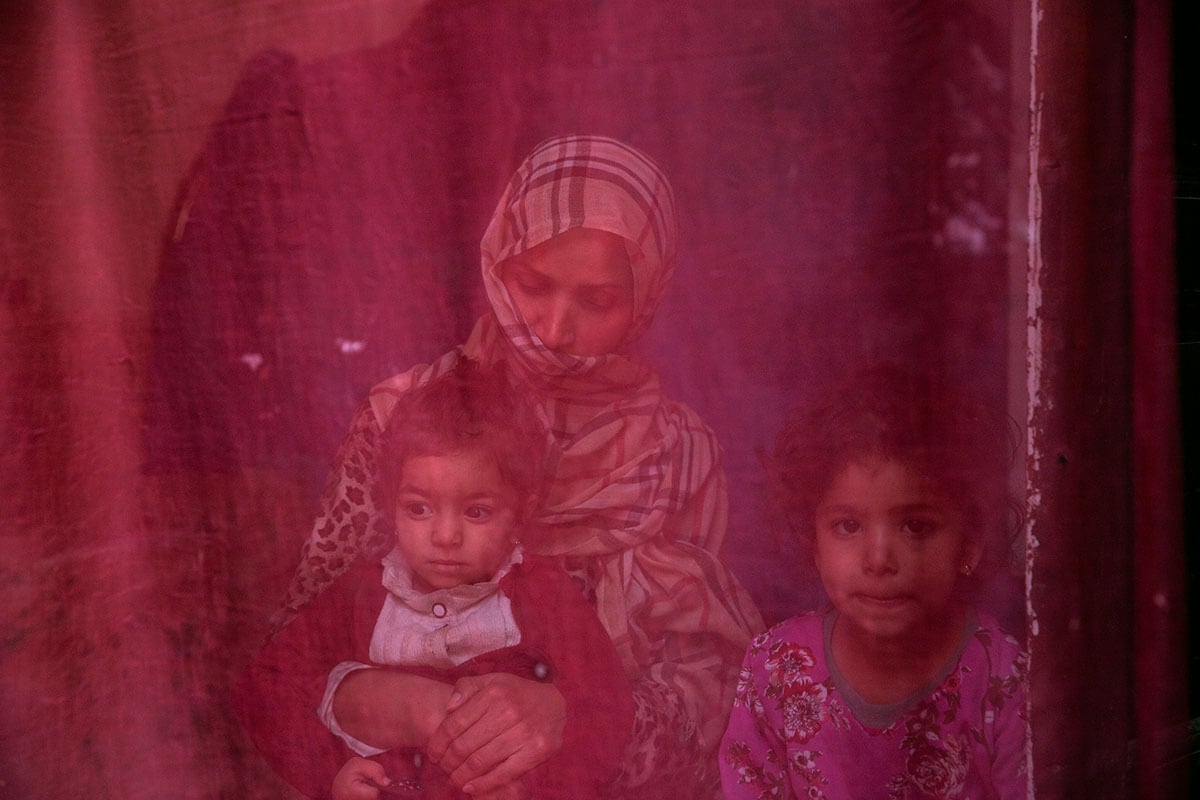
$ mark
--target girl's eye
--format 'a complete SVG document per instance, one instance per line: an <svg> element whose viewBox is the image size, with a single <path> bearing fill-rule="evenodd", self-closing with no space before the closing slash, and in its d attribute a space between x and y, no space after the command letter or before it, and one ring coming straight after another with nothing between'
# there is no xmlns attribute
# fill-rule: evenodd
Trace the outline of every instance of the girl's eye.
<svg viewBox="0 0 1200 800"><path fill-rule="evenodd" d="M483 506L471 506L466 509L464 513L467 519L474 522L483 522L487 520L491 517L492 513L491 509Z"/></svg>
<svg viewBox="0 0 1200 800"><path fill-rule="evenodd" d="M424 519L429 518L432 514L432 509L428 504L421 502L408 502L403 505L404 512L411 518L418 519Z"/></svg>
<svg viewBox="0 0 1200 800"><path fill-rule="evenodd" d="M916 518L914 519L908 519L903 522L902 528L906 533L919 538L924 538L930 536L937 531L938 527L937 522L931 519Z"/></svg>
<svg viewBox="0 0 1200 800"><path fill-rule="evenodd" d="M831 527L834 533L839 535L846 536L853 535L861 530L861 525L857 520L848 518L833 521Z"/></svg>

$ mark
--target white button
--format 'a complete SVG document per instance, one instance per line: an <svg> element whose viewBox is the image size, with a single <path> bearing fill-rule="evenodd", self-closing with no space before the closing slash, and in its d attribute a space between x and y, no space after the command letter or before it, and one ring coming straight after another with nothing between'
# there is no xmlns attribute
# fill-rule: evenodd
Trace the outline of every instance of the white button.
<svg viewBox="0 0 1200 800"><path fill-rule="evenodd" d="M432 607L432 612L435 617L440 618L444 617L448 611L446 607L442 602L437 602Z"/></svg>

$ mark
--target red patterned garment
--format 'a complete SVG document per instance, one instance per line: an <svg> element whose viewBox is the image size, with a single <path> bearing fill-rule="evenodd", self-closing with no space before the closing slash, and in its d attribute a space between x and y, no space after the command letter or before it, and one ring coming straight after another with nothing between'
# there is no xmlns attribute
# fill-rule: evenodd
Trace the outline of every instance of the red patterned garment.
<svg viewBox="0 0 1200 800"><path fill-rule="evenodd" d="M569 136L543 141L517 170L500 200L481 243L482 275L492 311L480 319L467 342L432 364L418 366L377 386L357 415L335 461L318 516L278 623L285 621L362 555L381 556L392 544L382 529L373 492L377 443L398 394L447 372L464 355L485 363L508 362L546 422L549 483L536 537L524 542L528 551L559 558L582 585L615 645L634 688L636 718L617 797L701 797L717 793L715 750L724 727L744 647L763 624L750 598L719 558L727 517L726 484L715 434L687 407L663 396L654 370L626 352L648 326L672 273L675 248L675 201L665 176L647 156L626 145L603 137ZM618 352L600 356L575 356L549 350L523 319L500 277L501 262L577 227L616 233L625 241L634 283L633 321Z"/></svg>
<svg viewBox="0 0 1200 800"><path fill-rule="evenodd" d="M836 612L795 616L754 639L746 655L727 732L721 745L721 772L725 797L757 800L795 798L861 800L903 800L963 798L1013 800L1027 797L1025 694L1027 660L1015 640L1002 632L991 618L971 619L958 652L924 692L889 707L868 704L842 679L830 657L829 638Z"/></svg>

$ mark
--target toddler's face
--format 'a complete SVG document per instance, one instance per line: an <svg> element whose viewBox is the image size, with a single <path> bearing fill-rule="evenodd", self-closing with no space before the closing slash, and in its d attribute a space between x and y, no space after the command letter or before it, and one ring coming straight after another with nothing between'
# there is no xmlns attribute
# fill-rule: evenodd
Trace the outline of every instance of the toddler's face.
<svg viewBox="0 0 1200 800"><path fill-rule="evenodd" d="M511 552L514 542L517 511L516 498L503 480L493 456L484 450L476 449L442 455L412 456L405 460L395 513L395 525L398 548L413 572L415 589L429 591L489 580Z"/></svg>
<svg viewBox="0 0 1200 800"><path fill-rule="evenodd" d="M624 242L620 237L603 231L576 227L504 262L501 266L501 278L524 319L544 344L552 350L578 356L597 356L614 352L620 347L632 322L634 289L632 273Z"/></svg>
<svg viewBox="0 0 1200 800"><path fill-rule="evenodd" d="M893 461L853 462L836 476L815 512L816 564L826 590L849 632L879 640L911 640L942 632L948 624L959 624L960 618L950 613L956 604L952 593L965 564L972 571L981 556L974 537L967 537L961 511L908 467Z"/></svg>

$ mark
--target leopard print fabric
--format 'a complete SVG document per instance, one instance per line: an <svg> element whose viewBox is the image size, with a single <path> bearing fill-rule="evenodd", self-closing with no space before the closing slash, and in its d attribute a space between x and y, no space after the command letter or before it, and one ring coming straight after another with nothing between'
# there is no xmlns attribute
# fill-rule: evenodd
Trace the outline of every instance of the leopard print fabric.
<svg viewBox="0 0 1200 800"><path fill-rule="evenodd" d="M350 428L338 451L321 499L321 511L315 520L312 533L303 545L299 566L286 593L282 606L271 620L271 631L276 631L293 618L299 610L361 558L380 558L392 548L391 534L378 510L375 482L370 479L376 472L376 456L380 431L368 404L364 403L357 411Z"/></svg>
<svg viewBox="0 0 1200 800"><path fill-rule="evenodd" d="M689 800L719 796L719 782L712 753L705 753L700 746L695 723L691 718L682 699L668 686L641 678L632 688L635 707L634 730L624 753L620 773L609 794L614 800ZM697 770L697 765L708 767Z"/></svg>

